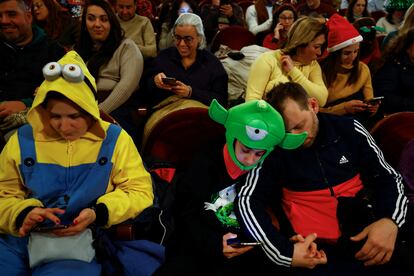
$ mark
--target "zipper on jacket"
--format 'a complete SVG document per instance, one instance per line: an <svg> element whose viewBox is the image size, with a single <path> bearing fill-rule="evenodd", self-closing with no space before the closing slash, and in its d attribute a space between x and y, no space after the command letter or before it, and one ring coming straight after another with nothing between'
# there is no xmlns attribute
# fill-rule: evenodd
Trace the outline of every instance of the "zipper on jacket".
<svg viewBox="0 0 414 276"><path fill-rule="evenodd" d="M327 178L326 175L325 171L323 167L317 151L315 151L316 157L318 161L319 166L321 170L323 176L324 182L330 191L331 196L335 196L335 195L334 191L332 187L329 183Z"/></svg>

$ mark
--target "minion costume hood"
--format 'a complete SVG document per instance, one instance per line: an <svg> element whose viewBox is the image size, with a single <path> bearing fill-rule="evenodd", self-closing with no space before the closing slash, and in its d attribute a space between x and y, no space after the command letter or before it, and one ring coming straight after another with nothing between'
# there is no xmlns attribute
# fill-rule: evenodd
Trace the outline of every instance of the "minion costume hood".
<svg viewBox="0 0 414 276"><path fill-rule="evenodd" d="M276 110L263 100L259 100L251 101L232 107L228 111L215 100L213 100L209 108L209 114L212 119L217 122L224 125L226 129L226 142L228 146L228 150L231 157L237 166L244 170L250 170L257 165L247 166L243 165L236 157L234 149L234 144L236 139L246 146L252 149L258 149L267 151L258 162L260 162L266 158L277 144L284 149L295 149L302 145L307 137L307 133L295 134L286 133L282 116Z"/></svg>
<svg viewBox="0 0 414 276"><path fill-rule="evenodd" d="M40 86L38 90L32 106L27 115L28 121L32 126L35 135L46 135L45 139L52 138L60 138L49 126L45 121L47 117L46 112L41 105L50 91L55 91L63 95L76 104L95 119L98 123L93 126L93 132L101 138L105 138L105 133L100 116L99 110L95 96L96 94L96 85L94 77L90 74L85 63L79 55L74 51L70 51L57 62L51 62L45 65L43 69L44 81Z"/></svg>

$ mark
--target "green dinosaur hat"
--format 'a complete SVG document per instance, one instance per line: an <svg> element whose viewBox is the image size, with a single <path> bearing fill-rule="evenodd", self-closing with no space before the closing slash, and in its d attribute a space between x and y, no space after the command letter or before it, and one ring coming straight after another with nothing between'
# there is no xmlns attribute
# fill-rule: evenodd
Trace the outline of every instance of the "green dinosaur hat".
<svg viewBox="0 0 414 276"><path fill-rule="evenodd" d="M224 125L226 129L226 141L230 155L235 163L243 170L249 170L257 165L245 166L236 158L234 150L234 143L236 139L248 148L255 149L266 150L266 152L258 162L262 161L273 149L277 145L285 149L294 149L302 145L307 137L307 133L295 134L286 133L282 116L276 110L263 100L257 100L251 101L232 107L228 111L215 100L213 100L209 108L209 114L212 119L217 122Z"/></svg>

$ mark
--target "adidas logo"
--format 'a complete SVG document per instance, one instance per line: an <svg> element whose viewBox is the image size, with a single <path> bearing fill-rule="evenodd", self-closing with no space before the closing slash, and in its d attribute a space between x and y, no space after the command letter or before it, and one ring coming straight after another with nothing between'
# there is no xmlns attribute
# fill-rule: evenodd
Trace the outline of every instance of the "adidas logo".
<svg viewBox="0 0 414 276"><path fill-rule="evenodd" d="M339 164L344 164L350 162L346 159L345 155L344 157L343 155L339 161Z"/></svg>

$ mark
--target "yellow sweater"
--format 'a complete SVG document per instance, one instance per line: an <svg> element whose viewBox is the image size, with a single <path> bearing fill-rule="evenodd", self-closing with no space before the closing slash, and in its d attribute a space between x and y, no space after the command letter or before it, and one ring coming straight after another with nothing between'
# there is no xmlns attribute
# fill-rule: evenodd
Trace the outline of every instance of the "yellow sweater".
<svg viewBox="0 0 414 276"><path fill-rule="evenodd" d="M302 85L309 95L317 99L320 106L324 106L328 95L328 91L323 81L321 69L317 61L312 61L309 65L304 65L294 61L294 68L286 75L282 70L280 61L281 55L281 50L276 50L264 53L258 57L251 67L247 84L246 97L246 101L257 99L261 99L274 87L280 83L283 83L291 81Z"/></svg>
<svg viewBox="0 0 414 276"><path fill-rule="evenodd" d="M329 93L328 96L327 105L332 102L336 101L340 99L346 98L362 90L364 100L369 100L367 99L373 98L373 90L371 81L371 77L369 69L367 65L359 61L359 76L356 83L352 85L346 85L350 75L350 73L338 73L336 79L332 85L328 89ZM334 106L326 107L320 109L321 112L329 113L339 115L344 115L348 113L344 110L345 101Z"/></svg>

